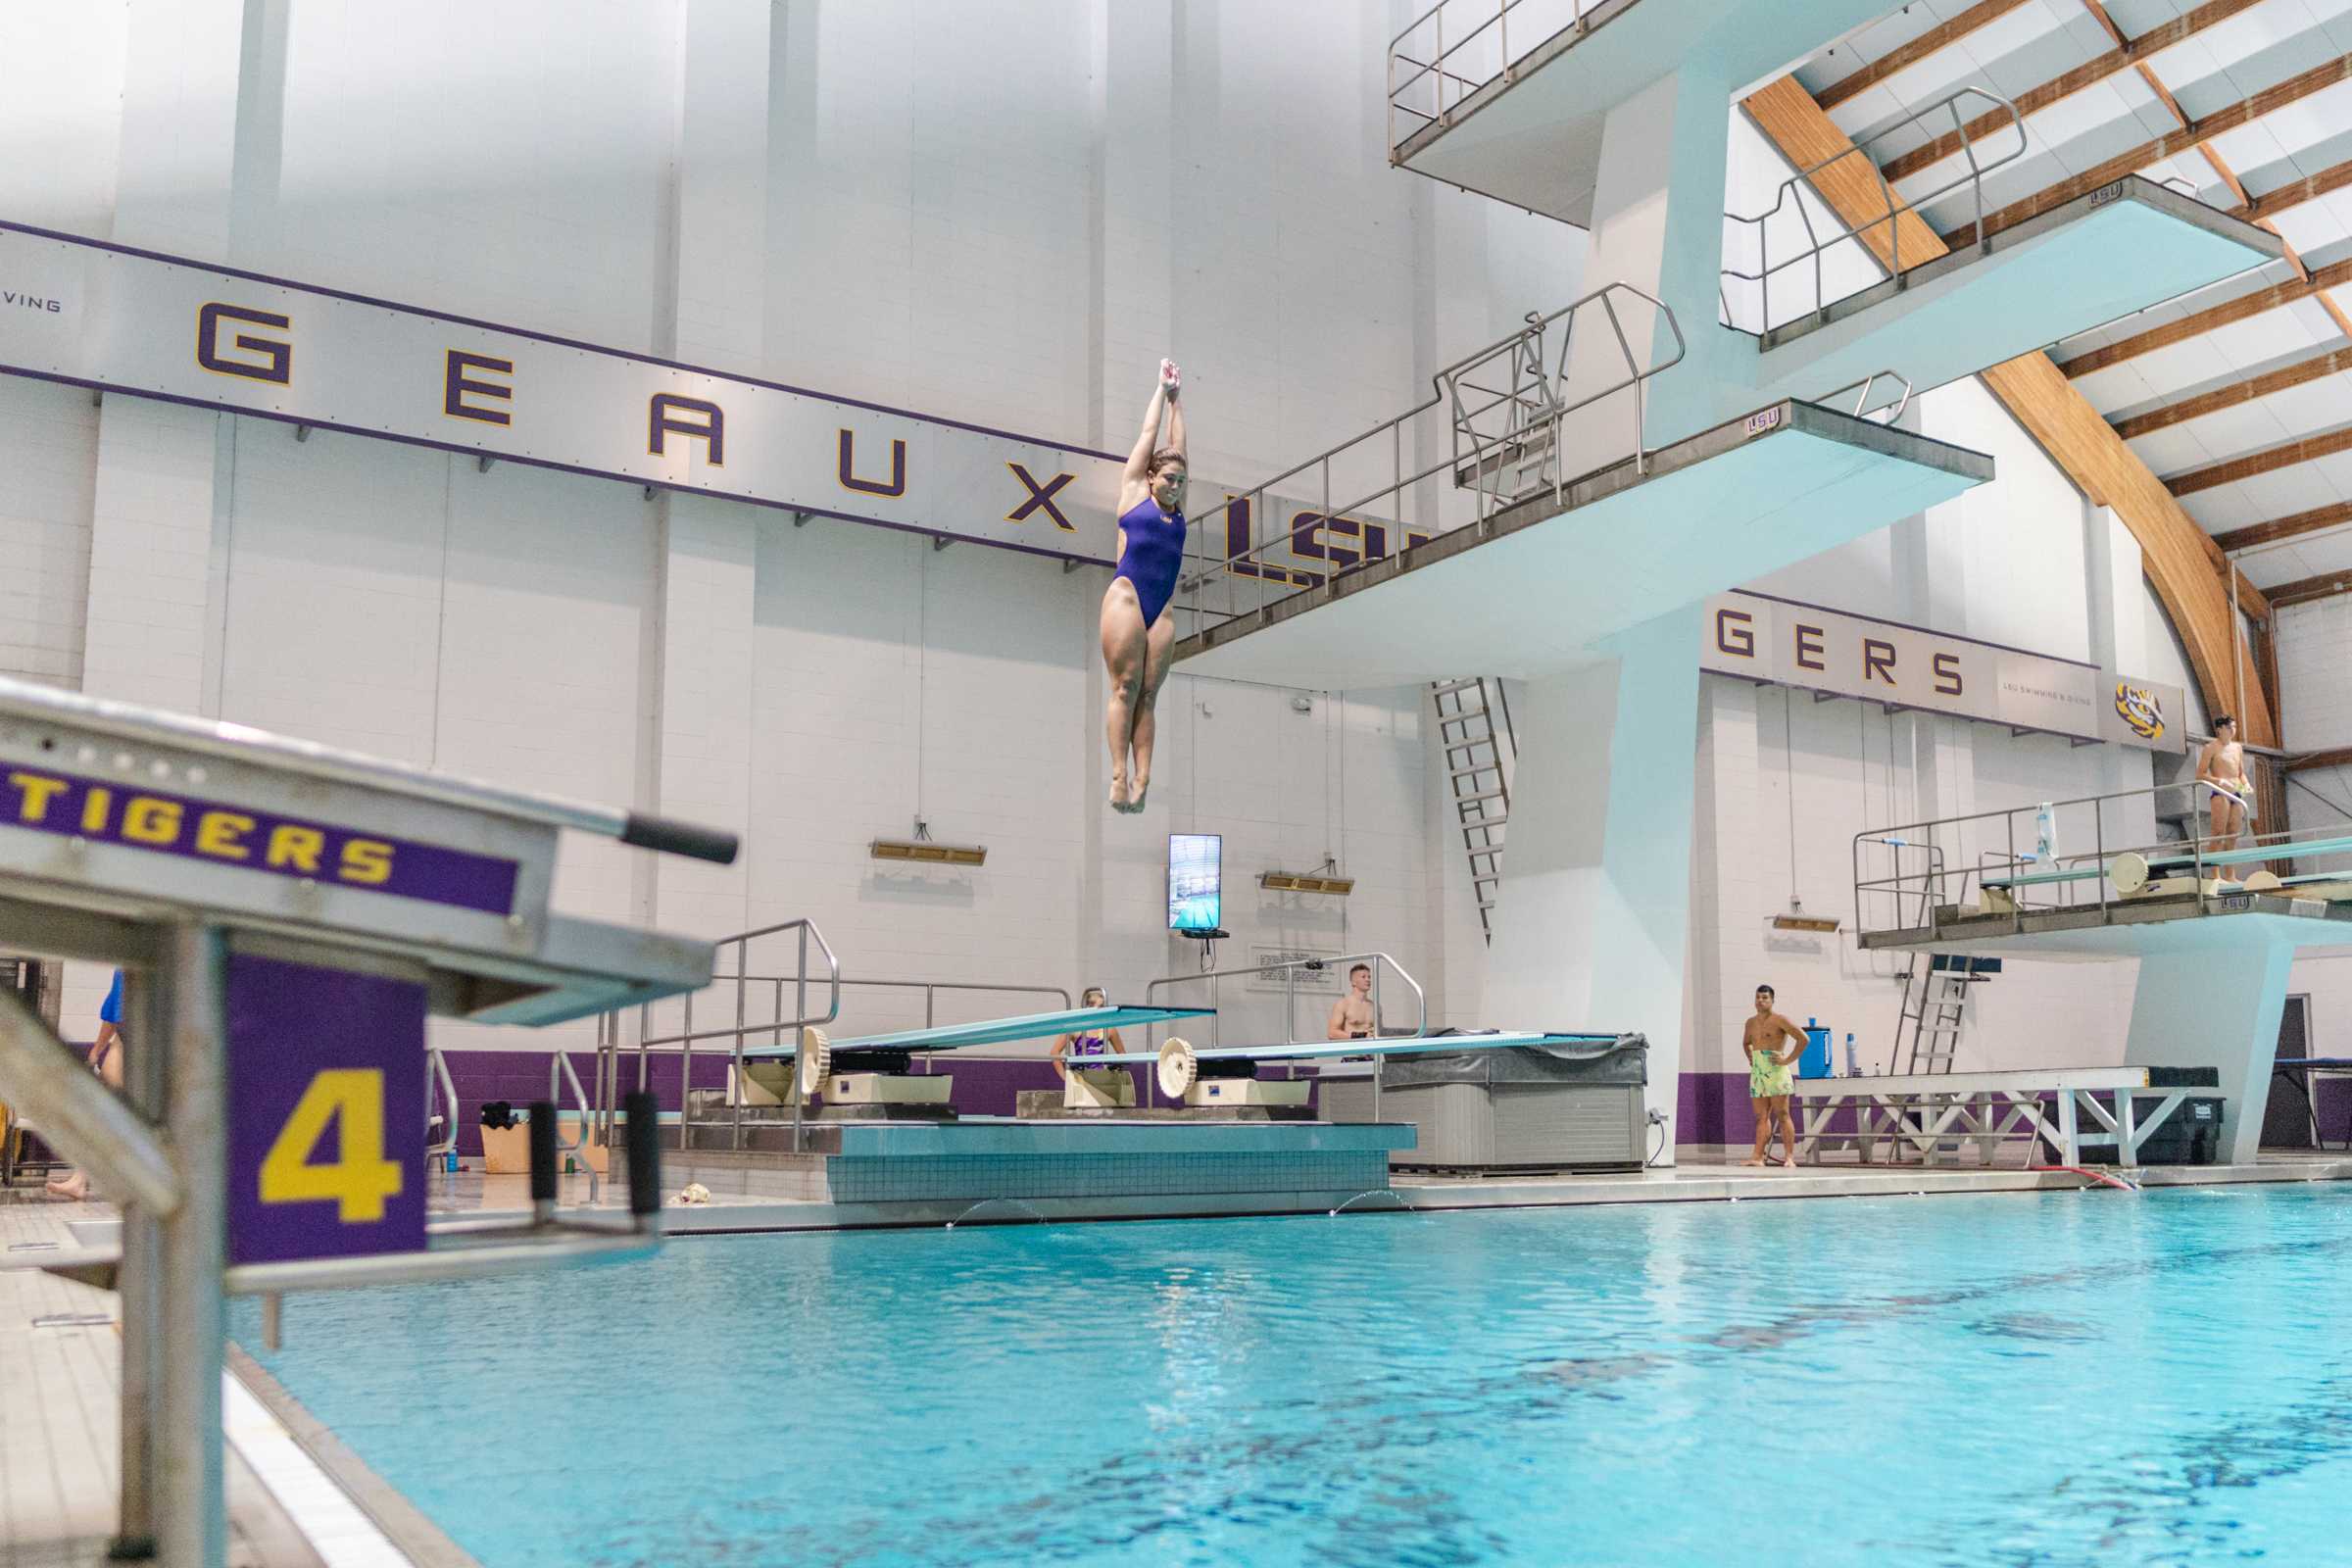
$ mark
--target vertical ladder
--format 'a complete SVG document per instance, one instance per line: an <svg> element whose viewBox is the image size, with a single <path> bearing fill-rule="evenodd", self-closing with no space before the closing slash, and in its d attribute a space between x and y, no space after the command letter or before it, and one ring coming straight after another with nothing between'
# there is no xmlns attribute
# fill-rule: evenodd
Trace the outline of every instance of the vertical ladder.
<svg viewBox="0 0 2352 1568"><path fill-rule="evenodd" d="M1972 1004L1972 988L1990 977L1991 968L1980 969L1980 959L1952 955L1914 953L1904 975L1904 991L1898 1020L1894 1068L1897 1073L1948 1074L1951 1070Z"/></svg>
<svg viewBox="0 0 2352 1568"><path fill-rule="evenodd" d="M1507 704L1498 679L1472 678L1433 682L1432 689L1441 748L1466 854L1482 931L1491 944L1493 911L1500 878L1500 858L1509 805L1508 768L1516 757Z"/></svg>

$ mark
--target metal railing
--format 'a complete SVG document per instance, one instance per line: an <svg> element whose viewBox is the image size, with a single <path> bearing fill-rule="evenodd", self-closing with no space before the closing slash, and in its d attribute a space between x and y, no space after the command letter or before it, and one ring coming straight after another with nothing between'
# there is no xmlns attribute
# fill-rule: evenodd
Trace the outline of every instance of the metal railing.
<svg viewBox="0 0 2352 1568"><path fill-rule="evenodd" d="M1759 295L1756 326L1747 327L1733 309L1728 292L1719 291L1731 326L1759 334L1777 325L1769 303L1774 275L1811 263L1812 313L1825 313L1836 301L1826 291L1824 261L1833 248L1850 243L1861 251L1863 280L1837 295L1838 300L1875 285L1884 274L1904 287L1900 220L1966 189L1972 203L1977 246L1988 251L1991 237L1984 229L1984 175L2024 156L2029 146L2019 112L2013 102L1982 87L1966 85L1920 109L1902 111L1893 122L1868 138L1791 173L1779 187L1775 205L1759 215L1726 214L1727 223L1752 226L1755 232L1756 271L1724 267L1721 277L1756 286ZM1964 172L1934 189L1912 198L1899 197L1881 171L1882 160L1872 151L1888 137L1909 131L1933 139L1941 134L1930 122L1939 116L1950 119ZM1826 211L1818 223L1814 208L1828 204L1806 192L1818 176L1845 160L1858 158L1879 190L1881 213L1849 227ZM1981 99L2006 115L2017 145L1997 157L1983 157L1959 106L1964 99ZM1784 260L1774 260L1774 221L1792 210L1809 243ZM1864 237L1883 224L1888 229L1885 257L1871 248ZM2004 127L1997 125L1982 140L1988 144ZM1935 258L1920 254L1914 267Z"/></svg>
<svg viewBox="0 0 2352 1568"><path fill-rule="evenodd" d="M2249 835L2241 845L2217 846L2195 831L2197 810L2219 791L2204 780L2193 779L2145 789L2009 808L1868 830L1851 841L1855 928L1859 934L1921 932L1932 942L1950 922L1964 921L1968 937L2022 933L2028 916L2055 911L2096 911L2100 924L2113 924L2116 910L2140 901L2114 888L2109 873L2120 857L2136 856L2166 876L2191 875L2199 913L2207 912L2215 897L2206 891L2212 872L2291 860L2298 854L2338 853L2344 841L2319 829ZM2110 837L2109 814L2121 815L2128 803L2147 802L2151 824L2166 797L2185 798L2192 830L2185 838L2140 842L2130 836ZM1981 900L1989 882L2008 905L2006 930L1985 923L2003 911L1966 907L1973 894ZM1864 875L1865 847L1891 849L1895 869L1885 877ZM2037 818L2050 811L2059 843L2041 854ZM2087 809L2090 847L2064 853L2070 837L2076 844ZM1905 869L1905 851L1926 857L1918 869ZM2255 849L2276 852L2251 860L2245 854ZM2216 862L2207 858L2227 850L2231 858Z"/></svg>
<svg viewBox="0 0 2352 1568"><path fill-rule="evenodd" d="M1326 957L1312 957L1160 977L1148 983L1144 991L1147 1005L1164 988L1207 982L1211 991L1206 1004L1213 1009L1208 1021L1210 1049L1215 1049L1221 1041L1221 981L1227 978L1276 976L1292 972L1338 971L1344 978L1357 962L1372 966L1369 1002L1373 1011L1375 1036L1380 1035L1382 974L1391 970L1411 995L1416 1016L1410 1033L1416 1036L1428 1033L1426 995L1418 981L1388 953L1375 951ZM1264 1044L1302 1044L1298 1017L1298 989L1291 987L1285 995L1286 1025L1284 1041ZM1385 1058L1376 1058L1373 1070L1374 1114L1377 1119ZM1147 1106L1156 1102L1156 1074L1145 1072ZM1146 1049L1151 1051L1155 1025L1146 1025ZM1294 1063L1288 1072L1295 1077L1298 1069Z"/></svg>
<svg viewBox="0 0 2352 1568"><path fill-rule="evenodd" d="M1673 311L1654 295L1616 281L1546 315L1530 313L1527 326L1435 372L1430 396L1412 409L1333 446L1194 518L1176 607L1223 620L1387 556L1387 547L1373 548L1369 531L1401 526L1406 491L1444 473L1449 486L1475 490L1471 516L1447 520L1443 507L1420 506L1414 531L1433 537L1461 522L1479 521L1547 483L1557 500L1573 476L1564 472L1563 438L1568 416L1617 393L1632 393L1632 458L1638 472L1646 470L1645 383L1682 361L1687 345ZM1569 379L1577 318L1593 309L1605 319L1625 373L1592 391L1572 390ZM1661 321L1673 337L1672 357L1644 366L1639 361L1618 307L1621 299L1650 307L1654 357L1654 327ZM1404 455L1407 426L1437 410L1445 410L1446 458L1407 473ZM1388 480L1334 506L1334 470L1378 472L1385 455ZM1339 561L1313 538L1327 523L1351 525L1365 549ZM1537 483L1513 490L1502 482L1506 470L1537 467ZM1284 486L1319 494L1319 510L1280 491ZM1385 500L1394 502L1380 517L1358 517L1359 511ZM1247 520L1247 545L1234 549L1236 514ZM1274 564L1264 558L1279 547L1293 551L1292 560ZM1212 582L1226 589L1218 605L1205 603ZM1310 523L1275 515L1287 504ZM1328 575L1308 569L1317 559L1330 563Z"/></svg>
<svg viewBox="0 0 2352 1568"><path fill-rule="evenodd" d="M1847 390L1857 390L1857 398L1850 412L1856 418L1880 418L1879 422L1891 426L1898 423L1906 412L1914 390L1912 380L1889 368L1878 370L1837 389L1815 401L1824 406L1830 405ZM1900 384L1900 396L1890 408L1870 408L1878 383L1883 380L1889 380Z"/></svg>
<svg viewBox="0 0 2352 1568"><path fill-rule="evenodd" d="M1387 132L1392 158L1404 141L1432 122L1447 122L1458 104L1498 77L1506 81L1515 78L1517 62L1510 50L1511 14L1518 11L1523 53L1569 26L1589 27L1589 18L1609 0L1439 0L1391 40L1388 52ZM1453 13L1452 42L1447 41L1447 12ZM1398 114L1408 117L1400 136ZM1407 69L1399 80L1399 66Z"/></svg>
<svg viewBox="0 0 2352 1568"><path fill-rule="evenodd" d="M440 1047L427 1047L428 1078L426 1089L426 1118L427 1140L425 1151L429 1169L432 1163L455 1151L460 1135L460 1114L458 1095L446 1061L446 1054ZM441 1139L431 1139L434 1090L437 1083L445 1108Z"/></svg>
<svg viewBox="0 0 2352 1568"><path fill-rule="evenodd" d="M735 948L740 965L750 943L785 932L797 933L799 963L791 974L719 973L711 986L722 1005L732 995L734 1022L700 1028L695 1025L695 995L681 999L682 1016L677 1029L658 1033L651 1004L638 1006L636 1042L624 1045L623 1008L604 1015L599 1022L596 1104L601 1125L610 1127L623 1054L635 1051L638 1088L649 1086L651 1057L658 1052L680 1058L680 1148L684 1150L693 1127L719 1124L696 1119L693 1072L698 1048L723 1041L730 1071L726 1106L730 1149L742 1149L746 1107L744 1053L754 1043L779 1047L792 1042L805 1026L832 1024L839 1016L846 993L858 990L921 992L924 1028L938 1024L937 1003L942 992L1045 997L1058 1000L1062 1011L1074 1005L1067 987L1005 982L855 978L842 975L836 956L813 923L802 918L720 940L719 949ZM794 1093L792 1100L793 1151L802 1150L805 1097ZM826 997L824 1011L812 1011L808 995L820 988ZM771 1004L764 1016L753 1017L754 1003L764 998ZM810 946L824 966L820 975L809 968ZM786 988L795 994L794 1011L785 1012Z"/></svg>

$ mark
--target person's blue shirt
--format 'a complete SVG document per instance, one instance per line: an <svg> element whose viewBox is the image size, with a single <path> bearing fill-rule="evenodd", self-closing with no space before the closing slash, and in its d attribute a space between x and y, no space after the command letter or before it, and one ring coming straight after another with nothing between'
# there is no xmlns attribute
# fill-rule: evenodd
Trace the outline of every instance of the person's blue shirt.
<svg viewBox="0 0 2352 1568"><path fill-rule="evenodd" d="M123 990L123 972L119 968L114 971L111 987L99 1010L99 1016L102 1021L119 1026L122 1020L122 1013Z"/></svg>

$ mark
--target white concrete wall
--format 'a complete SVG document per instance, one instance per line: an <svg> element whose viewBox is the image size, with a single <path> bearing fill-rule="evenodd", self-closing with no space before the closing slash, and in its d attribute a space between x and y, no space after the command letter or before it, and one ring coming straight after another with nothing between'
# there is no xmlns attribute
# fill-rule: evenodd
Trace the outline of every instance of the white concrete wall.
<svg viewBox="0 0 2352 1568"><path fill-rule="evenodd" d="M1577 292L1581 235L1389 171L1379 135L1386 19L1347 6L1191 5L1181 22L1101 0L943 9L921 4L652 7L519 0L491 18L448 0L389 13L203 2L77 6L69 19L0 12L0 131L42 156L0 159L0 215L970 420L1123 450L1164 353L1187 364L1197 467L1238 479L1268 472L1425 396L1430 369ZM806 912L837 938L853 974L1106 984L1122 994L1198 956L1162 929L1165 834L1224 832L1232 963L1255 945L1389 948L1442 993L1446 926L1432 859L1430 777L1417 702L1171 682L1151 812L1134 819L1104 809L1096 614L1104 574L824 521L809 526L717 503L321 433L0 379L0 667L548 791L643 805L743 828L744 863L719 872L567 839L557 882L560 908L716 934ZM865 843L908 831L919 809L940 838L988 844L990 864L972 873L884 874ZM1359 880L1348 902L1258 895L1255 875L1330 857ZM74 967L66 1025L86 1037L104 972Z"/></svg>
<svg viewBox="0 0 2352 1568"><path fill-rule="evenodd" d="M2338 596L2287 607L2277 612L2278 657L2285 749L2298 753L2352 748L2352 597ZM2352 1056L2352 946L2342 950L2317 950L2298 953L2288 991L2310 995L2314 1054ZM2297 769L2287 786L2289 820L2295 828L2352 833L2352 766ZM2297 871L2342 870L2352 875L2352 856L2307 858L2296 862Z"/></svg>

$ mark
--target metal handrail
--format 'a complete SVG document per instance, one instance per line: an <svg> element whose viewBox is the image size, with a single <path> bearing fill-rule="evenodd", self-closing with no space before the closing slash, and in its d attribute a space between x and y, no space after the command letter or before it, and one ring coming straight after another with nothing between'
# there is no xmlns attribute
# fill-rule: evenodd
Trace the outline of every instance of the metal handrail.
<svg viewBox="0 0 2352 1568"><path fill-rule="evenodd" d="M439 1046L428 1046L427 1056L429 1071L426 1098L426 1118L428 1134L432 1118L432 1095L435 1082L439 1085L447 1110L444 1126L445 1136L439 1142L427 1142L425 1149L428 1163L435 1156L445 1156L456 1149L460 1134L460 1118L459 1102L444 1051Z"/></svg>
<svg viewBox="0 0 2352 1568"><path fill-rule="evenodd" d="M1517 73L1508 44L1508 16L1525 0L1474 0L1494 13L1460 35L1450 46L1446 43L1444 13L1454 0L1439 0L1390 40L1387 63L1387 134L1392 156L1399 145L1395 119L1399 108L1424 123L1446 122L1451 114L1445 91L1447 80L1465 85L1453 98L1453 107L1495 79L1512 80ZM1475 78L1443 70L1445 63L1491 28L1496 29L1499 63L1494 74ZM1401 103L1399 95L1433 73L1437 79L1434 91L1434 114ZM1433 21L1435 24L1430 57L1425 63L1402 53L1401 47L1409 37ZM1570 0L1570 17L1564 26L1588 27L1588 14L1604 0ZM1399 61L1416 69L1399 83L1396 69Z"/></svg>
<svg viewBox="0 0 2352 1568"><path fill-rule="evenodd" d="M1726 221L1756 226L1758 270L1751 273L1728 267L1721 269L1721 277L1759 284L1759 335L1775 325L1768 301L1771 275L1810 260L1812 265L1814 312L1824 314L1833 303L1824 290L1823 260L1830 247L1848 242L1863 244L1864 255L1903 288L1899 220L1964 188L1971 190L1978 248L1988 252L1991 239L1984 226L1984 175L2024 156L2029 147L2020 113L2013 102L1981 86L1965 85L1921 108L1901 111L1893 122L1867 138L1791 173L1779 187L1775 205L1758 215L1726 214ZM1898 131L1919 130L1935 137L1925 122L1939 112L1950 117L1966 172L1943 185L1913 199L1898 198L1870 149ZM1883 214L1824 237L1817 228L1802 192L1818 174L1846 158L1862 157L1882 194ZM1981 163L1958 103L1969 98L1981 99L2007 113L2018 141L2014 150ZM1775 263L1771 258L1769 222L1792 205L1812 243L1787 260ZM1888 225L1888 256L1882 264L1861 236L1881 224ZM1872 286L1875 278L1848 293Z"/></svg>
<svg viewBox="0 0 2352 1568"><path fill-rule="evenodd" d="M1415 1035L1427 1032L1427 1009L1424 989L1398 961L1386 952L1370 951L1326 957L1312 957L1165 976L1148 982L1145 988L1146 1005L1163 988L1184 984L1206 982L1211 985L1211 1007L1216 1006L1217 982L1228 977L1272 975L1292 970L1312 972L1367 962L1373 965L1372 1001L1376 1023L1379 1017L1380 977L1384 966L1393 971L1413 994L1416 1009ZM1212 1013L1209 1023L1211 1049L1220 1042L1217 1016ZM1285 1004L1293 1012L1289 1021L1295 1034L1296 989L1292 990ZM1146 1039L1149 1044L1157 1025L1146 1025ZM1302 1043L1295 1039L1273 1044Z"/></svg>
<svg viewBox="0 0 2352 1568"><path fill-rule="evenodd" d="M2142 844L2106 845L2104 816L2107 807L2137 800L2155 801L2175 792L2190 792L2192 816L2199 799L2223 792L2205 779L2190 779L2147 788L2007 808L1867 830L1856 835L1851 848L1856 930L1936 930L1936 907L1964 901L1972 880L1981 890L1989 871L2028 874L2034 869L2102 868L2101 874L2046 884L2048 895L2032 895L2014 884L2005 890L2011 904L2010 931L2023 932L2030 897L2052 896L2057 903L2036 907L2098 909L2102 924L2112 923L2120 899L2112 893L2103 868L2126 853L2172 859L2193 871L2200 913L2210 905L2206 891L2209 846L2203 834ZM2017 818L2090 807L2093 842L2090 851L2041 857L2034 850L2019 851ZM1897 869L1892 877L1866 878L1862 874L1862 852L1866 843L1929 851L1934 860L1928 869L1914 874ZM1944 862L1938 835L1957 837L1965 828L1998 822L2003 836L1999 847L1978 849L1976 863L1951 869ZM2325 828L2253 835L2246 849L2276 851L2265 858L2293 859L2300 846L2333 842ZM1866 896L1893 898L1898 921L1904 898L1920 898L1922 916L1917 925L1874 926L1867 918ZM1983 935L1982 916L1971 916L1970 934Z"/></svg>
<svg viewBox="0 0 2352 1568"><path fill-rule="evenodd" d="M1228 531L1208 521L1247 507L1253 537L1278 487L1311 469L1320 469L1321 506L1317 523L1348 518L1372 502L1396 496L1441 473L1472 474L1477 488L1476 521L1507 503L1500 487L1501 461L1489 471L1489 458L1542 449L1556 500L1569 482L1561 459L1561 435L1567 416L1602 399L1630 390L1634 393L1634 460L1638 472L1646 469L1644 383L1683 361L1688 344L1673 311L1661 299L1628 283L1612 282L1547 314L1530 313L1527 326L1436 371L1429 397L1411 409L1316 454L1195 518L1192 541L1218 540L1214 552L1202 542L1193 569L1177 583L1177 608L1232 619L1243 581L1311 587L1374 559L1339 564L1325 577L1303 584L1289 565L1270 565L1260 559L1269 551L1297 543L1298 529L1287 523L1240 552L1226 548ZM1567 392L1576 315L1596 305L1605 317L1627 371L1624 377L1572 400ZM1333 461L1386 438L1393 476L1389 482L1337 508L1330 504ZM1441 405L1451 410L1451 455L1408 475L1402 465L1403 428ZM1620 295L1650 305L1673 336L1672 356L1644 368L1638 362L1616 306ZM1201 603L1202 592L1211 581L1222 581L1228 590L1222 611ZM1506 387L1486 386L1470 377L1496 368L1510 378ZM1549 329L1565 318L1555 357L1546 347ZM1490 415L1509 410L1498 431L1485 427Z"/></svg>
<svg viewBox="0 0 2352 1568"><path fill-rule="evenodd" d="M1857 418L1873 417L1873 414L1866 412L1877 382L1883 378L1899 382L1902 388L1901 396L1884 422L1888 425L1899 423L1913 396L1913 381L1890 368L1882 368L1838 388L1815 401L1825 407L1848 389L1857 389L1858 395L1851 413Z"/></svg>

